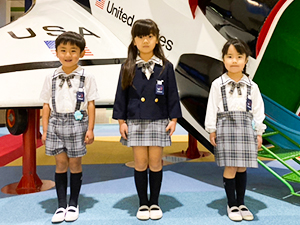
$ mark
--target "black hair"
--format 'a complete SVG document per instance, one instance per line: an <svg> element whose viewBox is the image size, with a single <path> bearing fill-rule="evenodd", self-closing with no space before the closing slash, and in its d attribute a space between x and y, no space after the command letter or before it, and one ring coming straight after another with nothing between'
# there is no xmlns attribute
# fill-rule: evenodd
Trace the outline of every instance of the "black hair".
<svg viewBox="0 0 300 225"><path fill-rule="evenodd" d="M80 52L82 52L85 48L86 44L85 40L82 35L79 34L75 32L71 31L68 31L61 34L56 38L55 43L56 51L57 49L57 48L61 43L64 44L70 43L71 45L75 45L80 48Z"/></svg>
<svg viewBox="0 0 300 225"><path fill-rule="evenodd" d="M229 39L224 45L222 49L222 58L223 60L225 56L228 52L229 47L232 45L233 45L237 52L241 54L245 54L246 55L246 59L251 55L251 51L248 45L243 41L239 39L235 38L231 39ZM248 76L250 75L246 73L246 64L243 70L243 73ZM223 72L227 72L227 71L224 65L223 66Z"/></svg>
<svg viewBox="0 0 300 225"><path fill-rule="evenodd" d="M126 60L122 68L122 89L125 89L131 85L133 81L135 74L136 59L138 55L138 50L136 46L134 44L134 38L138 36L146 36L151 34L155 36L157 38L158 42L155 47L153 51L154 55L159 58L163 61L163 70L165 65L166 59L159 40L159 29L157 25L153 20L149 19L141 19L136 21L135 21L132 27L131 32L132 41L128 47L128 55Z"/></svg>

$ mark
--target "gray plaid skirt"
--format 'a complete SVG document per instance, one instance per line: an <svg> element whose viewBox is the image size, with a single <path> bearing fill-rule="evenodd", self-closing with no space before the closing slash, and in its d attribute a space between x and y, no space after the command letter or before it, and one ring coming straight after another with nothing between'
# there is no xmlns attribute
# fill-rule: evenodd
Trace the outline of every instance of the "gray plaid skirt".
<svg viewBox="0 0 300 225"><path fill-rule="evenodd" d="M88 126L88 117L86 112L82 112L83 116L82 120L76 121L74 117L74 113L56 113L52 112L50 116L49 121L47 132L46 145L46 154L51 156L59 154L63 152L67 153L68 157L81 157L85 155L87 151L84 141Z"/></svg>
<svg viewBox="0 0 300 225"><path fill-rule="evenodd" d="M225 111L217 114L217 121L216 142L217 146L215 148L215 160L219 166L246 167L258 167L257 158L257 137L256 132L252 127L252 122L253 116L250 112L242 111Z"/></svg>
<svg viewBox="0 0 300 225"><path fill-rule="evenodd" d="M121 138L120 142L124 145L129 147L136 146L158 146L163 147L172 145L171 144L171 137L169 136L169 132L166 132L166 128L169 122L169 119L153 120L134 119L130 119L128 120L127 121L128 129L128 133L127 140L121 137Z"/></svg>

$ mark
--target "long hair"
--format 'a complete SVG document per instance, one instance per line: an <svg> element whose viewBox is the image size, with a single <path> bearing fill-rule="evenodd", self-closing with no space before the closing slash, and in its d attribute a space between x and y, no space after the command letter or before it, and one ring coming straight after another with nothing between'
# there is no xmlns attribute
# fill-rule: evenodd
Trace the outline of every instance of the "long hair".
<svg viewBox="0 0 300 225"><path fill-rule="evenodd" d="M247 60L250 55L251 55L251 51L248 45L243 41L239 39L235 38L231 39L229 39L224 45L222 51L222 58L223 60L225 56L228 52L228 48L229 50L230 45L233 45L236 50L239 54L245 54ZM243 70L243 73L248 76L250 75L246 73L246 64ZM224 65L223 66L223 72L227 72L227 71Z"/></svg>
<svg viewBox="0 0 300 225"><path fill-rule="evenodd" d="M132 85L132 84L135 74L136 59L138 55L138 50L136 46L134 44L134 38L138 36L146 36L151 34L155 36L157 38L158 42L155 47L153 51L154 55L163 61L163 70L165 65L166 59L159 40L159 29L157 25L153 20L149 19L142 19L134 22L131 32L132 41L131 42L128 48L128 56L122 68L121 75L122 73L122 88L123 90Z"/></svg>

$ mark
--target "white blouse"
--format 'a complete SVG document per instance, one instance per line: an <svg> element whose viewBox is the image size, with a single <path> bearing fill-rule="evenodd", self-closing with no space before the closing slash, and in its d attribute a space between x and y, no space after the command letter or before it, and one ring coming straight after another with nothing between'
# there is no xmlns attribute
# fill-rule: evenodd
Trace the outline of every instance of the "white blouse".
<svg viewBox="0 0 300 225"><path fill-rule="evenodd" d="M205 122L205 129L210 133L215 132L216 130L217 112L224 112L221 90L221 86L226 85L225 87L228 109L228 111L246 111L247 85L251 85L251 92L252 108L249 112L253 114L253 118L255 123L255 130L257 131L257 135L262 135L266 128L266 125L262 123L265 117L264 110L264 105L262 97L259 89L257 84L252 81L245 75L242 78L238 83L245 84L240 87L242 93L240 96L236 87L231 95L230 93L231 85L230 83L235 80L232 80L226 73L221 76L212 82L207 107Z"/></svg>
<svg viewBox="0 0 300 225"><path fill-rule="evenodd" d="M75 112L75 109L77 100L77 96L76 94L79 88L80 80L80 76L83 75L85 76L84 89L83 87L84 95L84 101L85 102L81 103L80 110L86 110L87 108L88 101L92 101L99 98L97 87L94 76L85 72L85 70L80 66L75 70L69 75L65 74L60 66L53 74L48 74L45 80L40 96L40 100L44 103L48 103L53 112L52 99L52 79L56 77L56 91L55 96L56 102L56 113L70 113ZM61 81L58 76L61 75L68 76L73 74L75 75L73 79L70 79L72 86L70 89L66 81L64 82L62 87L60 89L59 85Z"/></svg>

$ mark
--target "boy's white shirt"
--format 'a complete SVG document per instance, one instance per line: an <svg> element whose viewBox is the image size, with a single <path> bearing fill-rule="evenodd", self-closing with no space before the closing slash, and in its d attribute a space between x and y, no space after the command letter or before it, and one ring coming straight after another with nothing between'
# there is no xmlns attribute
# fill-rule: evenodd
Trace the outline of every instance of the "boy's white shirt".
<svg viewBox="0 0 300 225"><path fill-rule="evenodd" d="M85 102L81 104L80 110L87 110L88 101L92 101L98 99L99 95L95 79L93 75L89 74L79 65L71 74L65 74L61 67L57 68L54 73L48 74L45 80L40 96L40 100L44 103L48 103L53 112L52 99L52 79L56 77L56 91L55 95L56 101L56 113L71 113L75 111L76 104L77 98L76 94L79 88L80 80L80 76L84 73L85 79L83 91L84 91ZM63 84L62 88L59 87L60 81L61 81L58 77L59 75L68 76L72 74L76 76L72 79L70 79L72 86L73 87L69 88L66 81Z"/></svg>
<svg viewBox="0 0 300 225"><path fill-rule="evenodd" d="M262 135L262 134L266 128L266 125L262 123L265 117L264 110L264 105L262 97L257 84L250 80L247 76L243 75L242 79L237 83L241 83L245 84L241 88L242 95L238 95L237 87L235 88L232 94L229 93L231 88L230 82L233 81L226 73L221 76L212 82L207 107L205 122L205 129L210 133L215 132L216 130L217 112L224 112L221 90L221 86L225 85L226 98L227 98L228 111L246 111L247 85L251 85L251 90L252 110L250 111L253 115L253 118L255 122L255 130L257 131L257 135Z"/></svg>

